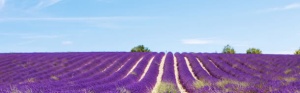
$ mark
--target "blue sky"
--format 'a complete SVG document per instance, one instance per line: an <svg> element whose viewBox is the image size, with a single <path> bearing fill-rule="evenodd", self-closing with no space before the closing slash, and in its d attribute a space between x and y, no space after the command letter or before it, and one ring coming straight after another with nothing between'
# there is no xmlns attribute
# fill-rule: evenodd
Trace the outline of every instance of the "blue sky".
<svg viewBox="0 0 300 93"><path fill-rule="evenodd" d="M221 52L223 48L226 44L230 44L238 53L244 53L248 48L253 47L261 49L263 53L284 54L291 54L300 47L300 0L209 0L0 0L0 52L83 52L96 51L129 51L134 46L142 44L154 51L191 52Z"/></svg>

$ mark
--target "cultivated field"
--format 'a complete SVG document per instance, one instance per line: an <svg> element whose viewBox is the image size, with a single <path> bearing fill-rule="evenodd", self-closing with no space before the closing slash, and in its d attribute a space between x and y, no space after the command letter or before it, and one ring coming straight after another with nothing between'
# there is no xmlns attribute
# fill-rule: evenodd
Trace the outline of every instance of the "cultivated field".
<svg viewBox="0 0 300 93"><path fill-rule="evenodd" d="M267 93L271 92L282 93L300 93L300 56L292 55L275 55L235 54L221 54L199 53L158 53L154 52L140 53L118 52L84 52L82 53L10 53L0 54L0 92L3 93L53 93L139 93L164 93L168 92L175 93L222 93L226 92L251 93Z"/></svg>

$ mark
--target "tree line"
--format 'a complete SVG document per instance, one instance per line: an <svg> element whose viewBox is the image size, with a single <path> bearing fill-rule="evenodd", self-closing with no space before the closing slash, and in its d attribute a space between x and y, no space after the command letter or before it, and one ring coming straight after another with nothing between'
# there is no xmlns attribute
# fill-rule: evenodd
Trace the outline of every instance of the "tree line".
<svg viewBox="0 0 300 93"><path fill-rule="evenodd" d="M131 52L151 52L151 50L143 45L139 45L131 49ZM225 45L227 46L224 46L222 53L229 54L234 54L236 53L234 49L234 48L229 45ZM246 50L246 54L262 54L262 51L260 49L256 48L250 48ZM296 55L300 55L300 48L297 50L295 50L294 54Z"/></svg>

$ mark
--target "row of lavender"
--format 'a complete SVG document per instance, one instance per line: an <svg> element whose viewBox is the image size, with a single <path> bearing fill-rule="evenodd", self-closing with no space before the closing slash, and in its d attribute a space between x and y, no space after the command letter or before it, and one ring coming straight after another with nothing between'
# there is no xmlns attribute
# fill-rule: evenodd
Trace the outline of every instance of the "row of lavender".
<svg viewBox="0 0 300 93"><path fill-rule="evenodd" d="M197 54L185 53L181 54L177 53L175 55L178 62L178 66L179 76L179 83L184 87L185 91L190 92L254 92L298 92L300 88L299 85L300 84L298 79L300 70L299 56L272 55L239 55L217 54ZM165 65L164 76L168 76L162 78L162 82L170 82L176 87L176 83L173 76L174 76L173 72L168 67L172 68L172 64L168 64L171 59L168 57L168 53ZM179 91L175 88L176 89L166 90L170 92ZM189 65L191 68L189 71Z"/></svg>
<svg viewBox="0 0 300 93"><path fill-rule="evenodd" d="M162 91L179 92L178 83L181 84L185 91L190 92L228 92L237 91L260 92L295 92L300 89L299 80L299 56L275 55L249 55L237 54L233 55L223 54L212 54L176 53L174 54L178 68L177 70L179 74L179 82L176 81L174 67L174 58L172 53L166 54L166 60L162 60L164 53L61 53L53 54L0 54L1 62L0 68L2 72L0 80L1 80L1 90L9 89L13 86L22 91L26 91L29 89L36 92L40 91L47 92L84 92L88 91L101 92L122 92L126 91L139 93L150 92L155 85L158 74L161 61L165 61L162 78L162 84L168 84L162 87L168 87L172 88L169 90L159 89ZM148 70L144 68L150 63ZM137 65L134 69L134 65Z"/></svg>
<svg viewBox="0 0 300 93"><path fill-rule="evenodd" d="M126 86L123 84L129 84L133 83L137 81L137 79L142 83L146 83L150 80L145 81L144 79L151 79L153 75L151 75L153 71L158 70L155 67L163 55L163 53L158 54L156 53L113 53L111 54L107 53L102 54L94 54L96 55L88 54L80 54L80 56L72 56L70 60L65 61L68 66L57 68L49 66L52 62L47 62L35 63L38 64L43 64L43 66L38 66L32 65L28 68L45 68L45 71L35 73L31 73L22 77L22 78L26 78L30 77L34 78L34 82L24 82L22 85L14 82L21 81L25 81L29 79L18 80L8 83L0 83L4 86L1 88L8 88L12 85L18 89L24 91L29 89L32 91L59 91L66 90L99 89L101 90L93 90L96 91L102 91L107 90L116 89L116 86ZM145 77L146 78L141 79L141 76L145 67L153 56L156 56L153 63L150 68ZM13 65L21 64L25 63L19 61L24 61L28 54L22 55L21 54L21 58L17 58L13 59L20 62L18 63L13 63ZM135 64L136 64L141 57L144 59L140 61L138 66L134 69L133 73L127 74L129 69ZM26 73L19 70L16 66L16 69L12 69L14 73L21 74ZM57 75L56 78L58 80L52 80L48 78L53 77L48 75ZM55 59L57 58L52 56L48 55L47 56L48 59ZM135 84L137 86L130 86L134 89L141 84ZM49 77L44 79L40 79L39 77ZM42 72L50 71L47 73L42 73ZM35 56L31 58L39 58ZM90 63L87 65L84 63ZM154 85L153 85L148 87L150 88ZM26 71L22 68L21 70ZM25 69L28 70L33 70L31 69ZM4 77L0 79L5 79ZM39 78L38 80L35 78Z"/></svg>
<svg viewBox="0 0 300 93"><path fill-rule="evenodd" d="M6 61L0 63L4 64L1 66L0 70L7 73L3 73L0 75L3 75L1 79L2 79L2 84L7 82L12 84L19 83L22 81L24 81L29 78L34 77L35 79L39 79L43 80L45 76L50 76L53 74L57 74L65 72L63 69L73 68L72 67L67 65L71 65L76 62L80 62L81 61L77 61L82 58L89 59L88 55L74 54L68 55L70 54L63 55L65 54L59 55L61 54L17 54L11 56L13 57L6 60L3 58L1 59ZM63 57L63 60L60 60L59 57ZM62 65L64 66L56 66L57 64ZM81 63L85 63L83 62L81 62Z"/></svg>

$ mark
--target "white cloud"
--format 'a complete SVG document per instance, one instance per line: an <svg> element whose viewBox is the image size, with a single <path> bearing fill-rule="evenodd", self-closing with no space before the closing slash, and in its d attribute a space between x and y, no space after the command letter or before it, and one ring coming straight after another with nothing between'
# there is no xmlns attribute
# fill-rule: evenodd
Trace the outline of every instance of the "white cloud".
<svg viewBox="0 0 300 93"><path fill-rule="evenodd" d="M26 41L18 43L15 45L19 46L31 44L37 41L35 40L29 40L31 41Z"/></svg>
<svg viewBox="0 0 300 93"><path fill-rule="evenodd" d="M268 9L268 11L275 11L288 10L296 9L300 8L300 3L292 3L294 4L290 4L282 7L277 7Z"/></svg>
<svg viewBox="0 0 300 93"><path fill-rule="evenodd" d="M184 44L196 45L201 44L199 45L204 44L209 44L214 42L212 40L198 39L184 39L180 41Z"/></svg>
<svg viewBox="0 0 300 93"><path fill-rule="evenodd" d="M0 32L0 36L22 36L29 35L31 34L25 33L12 33L2 32L1 34Z"/></svg>
<svg viewBox="0 0 300 93"><path fill-rule="evenodd" d="M97 1L101 2L110 3L114 1L112 0L98 0Z"/></svg>
<svg viewBox="0 0 300 93"><path fill-rule="evenodd" d="M51 39L64 37L66 35L49 35L41 34L27 33L11 33L3 32L5 33L0 33L0 36L6 36L18 38L25 39Z"/></svg>
<svg viewBox="0 0 300 93"><path fill-rule="evenodd" d="M39 9L51 6L61 1L62 0L40 0L40 2L33 8L35 9Z"/></svg>
<svg viewBox="0 0 300 93"><path fill-rule="evenodd" d="M0 0L0 9L2 9L5 5L5 0Z"/></svg>
<svg viewBox="0 0 300 93"><path fill-rule="evenodd" d="M33 35L29 36L25 36L21 38L28 39L47 39L58 38L62 36L54 35Z"/></svg>
<svg viewBox="0 0 300 93"><path fill-rule="evenodd" d="M63 45L72 45L74 43L71 41L64 41L60 43Z"/></svg>
<svg viewBox="0 0 300 93"><path fill-rule="evenodd" d="M240 47L249 47L250 49L250 45L246 44L234 44L231 46Z"/></svg>
<svg viewBox="0 0 300 93"><path fill-rule="evenodd" d="M155 17L147 17L131 16L113 16L111 17L46 17L42 18L44 17L38 18L4 18L0 19L0 21L105 21L109 20L111 21L116 20L114 21L130 20L136 20L151 19Z"/></svg>

